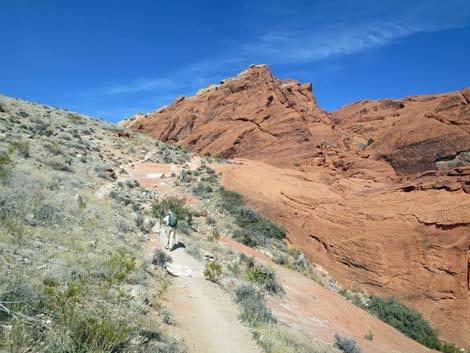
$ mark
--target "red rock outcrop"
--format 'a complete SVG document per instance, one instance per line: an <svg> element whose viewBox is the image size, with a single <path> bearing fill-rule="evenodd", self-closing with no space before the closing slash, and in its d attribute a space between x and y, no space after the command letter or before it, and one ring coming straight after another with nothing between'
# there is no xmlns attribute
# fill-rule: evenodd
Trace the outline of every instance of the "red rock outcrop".
<svg viewBox="0 0 470 353"><path fill-rule="evenodd" d="M321 110L313 97L310 84L301 84L296 81L275 79L265 65L254 65L237 76L200 91L193 97L181 97L170 105L150 114L127 121L133 129L166 141L173 141L194 151L231 158L244 158L241 163L222 167L223 183L228 187L242 193L250 204L270 219L287 227L289 241L304 251L310 259L323 265L343 284L381 295L394 295L421 311L448 341L470 348L470 89L446 94L411 97L396 100L362 101L348 105L331 114Z"/></svg>
<svg viewBox="0 0 470 353"><path fill-rule="evenodd" d="M342 144L342 140L338 139L331 126L327 113L319 109L313 96L311 84L302 84L293 80L279 80L273 77L268 67L264 65L255 65L233 78L225 79L219 84L200 91L193 97L180 97L170 105L134 121L130 128L165 141L174 141L196 152L209 153L227 158L234 157L242 157L264 161L278 165L305 162L317 154L321 145L337 146Z"/></svg>

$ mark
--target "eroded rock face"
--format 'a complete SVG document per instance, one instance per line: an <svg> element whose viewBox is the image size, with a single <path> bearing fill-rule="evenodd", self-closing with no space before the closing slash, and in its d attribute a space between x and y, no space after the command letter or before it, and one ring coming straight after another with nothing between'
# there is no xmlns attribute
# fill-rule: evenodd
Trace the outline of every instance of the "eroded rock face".
<svg viewBox="0 0 470 353"><path fill-rule="evenodd" d="M225 187L242 193L249 204L268 218L286 228L288 241L296 247L303 250L309 259L324 266L342 285L382 296L396 296L403 302L419 310L439 331L443 338L465 347L470 345L470 333L469 260L470 256L470 196L462 190L454 171L435 175L425 175L405 183L377 182L363 174L350 178L322 167L309 168L304 166L300 170L284 169L249 160L236 160L239 164L220 166L219 170L223 175L222 182Z"/></svg>
<svg viewBox="0 0 470 353"><path fill-rule="evenodd" d="M358 141L366 144L370 138L374 141L366 149L374 159L384 159L392 165L398 174L405 175L420 173L428 170L439 169L447 169L470 164L469 160L470 150L470 105L468 99L470 95L470 88L462 91L446 94L410 97L399 100L362 101L348 105L333 113L332 118L338 128L348 133Z"/></svg>
<svg viewBox="0 0 470 353"><path fill-rule="evenodd" d="M242 157L238 164L221 167L224 185L243 194L251 205L271 220L286 227L289 241L303 250L310 259L323 265L344 285L380 295L393 295L422 312L447 340L466 347L470 346L470 89L446 94L410 97L404 99L356 102L330 114L320 109L312 95L311 85L274 78L266 65L255 65L237 76L202 90L193 97L183 97L156 112L130 120L131 128L165 141L174 141L196 152L208 152L228 158Z"/></svg>

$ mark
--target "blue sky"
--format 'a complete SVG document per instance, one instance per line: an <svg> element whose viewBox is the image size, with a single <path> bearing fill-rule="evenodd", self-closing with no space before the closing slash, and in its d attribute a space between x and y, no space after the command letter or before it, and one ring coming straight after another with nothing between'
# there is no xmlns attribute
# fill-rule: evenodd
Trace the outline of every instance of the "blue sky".
<svg viewBox="0 0 470 353"><path fill-rule="evenodd" d="M315 95L320 106L329 111L351 102L359 100L451 91L470 86L470 0L326 0L240 1L76 0L0 0L0 92L7 95L69 109L113 121L117 121L138 111L148 112L169 103L179 95L193 95L198 89L236 74L253 63L267 63L275 75L282 79L293 78L303 82L312 82Z"/></svg>

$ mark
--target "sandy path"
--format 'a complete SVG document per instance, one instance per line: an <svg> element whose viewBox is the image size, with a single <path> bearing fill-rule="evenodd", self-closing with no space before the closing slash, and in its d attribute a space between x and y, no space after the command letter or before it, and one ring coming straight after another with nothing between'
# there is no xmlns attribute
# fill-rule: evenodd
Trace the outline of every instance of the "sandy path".
<svg viewBox="0 0 470 353"><path fill-rule="evenodd" d="M173 260L172 265L193 273L192 277L184 276L176 277L168 291L168 301L167 305L174 317L175 325L171 328L172 334L182 337L186 344L189 353L258 353L262 352L253 340L248 328L240 322L238 306L233 302L229 294L217 285L206 280L203 275L204 264L196 260L184 251L181 247L171 252ZM150 248L163 247L166 243L166 239L163 234L158 246L156 240L148 243Z"/></svg>

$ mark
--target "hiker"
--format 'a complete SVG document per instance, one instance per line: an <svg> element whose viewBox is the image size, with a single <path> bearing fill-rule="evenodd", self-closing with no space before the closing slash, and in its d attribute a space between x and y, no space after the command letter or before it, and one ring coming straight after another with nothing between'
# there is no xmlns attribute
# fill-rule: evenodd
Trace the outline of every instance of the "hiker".
<svg viewBox="0 0 470 353"><path fill-rule="evenodd" d="M170 251L172 250L174 245L176 245L176 235L177 219L175 215L173 214L171 210L169 210L166 217L163 220L164 224L168 227L166 228L167 240L167 244L166 248Z"/></svg>

